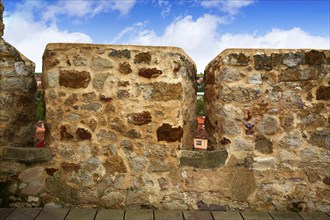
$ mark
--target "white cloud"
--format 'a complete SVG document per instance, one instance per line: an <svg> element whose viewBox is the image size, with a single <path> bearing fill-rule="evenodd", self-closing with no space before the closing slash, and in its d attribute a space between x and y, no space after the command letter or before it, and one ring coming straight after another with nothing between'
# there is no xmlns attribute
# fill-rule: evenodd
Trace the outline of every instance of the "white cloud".
<svg viewBox="0 0 330 220"><path fill-rule="evenodd" d="M226 13L229 13L230 15L234 15L238 14L240 9L244 7L248 6L254 3L254 0L204 0L200 2L203 7L209 8L213 8L213 7L217 8Z"/></svg>
<svg viewBox="0 0 330 220"><path fill-rule="evenodd" d="M42 18L46 20L56 21L57 17L60 15L65 15L70 17L81 18L92 17L100 13L110 11L119 11L121 15L125 15L129 13L129 11L133 8L136 3L136 0L127 0L123 1L113 0L98 0L94 1L78 0L73 1L58 1L54 4L48 5L44 8L46 8L42 13Z"/></svg>
<svg viewBox="0 0 330 220"><path fill-rule="evenodd" d="M41 73L42 59L42 55L46 45L50 42L83 42L87 43L92 41L91 37L83 33L63 31L57 28L56 24L47 25L44 21L37 21L32 13L35 8L41 6L32 1L28 1L26 7L17 7L16 11L12 13L6 13L4 17L5 28L4 37L5 40L13 45L22 53L31 60L36 63L36 71Z"/></svg>
<svg viewBox="0 0 330 220"><path fill-rule="evenodd" d="M166 28L163 35L159 36L152 30L140 30L136 34L136 29L131 31L135 34L131 35L128 33L124 33L131 36L123 42L124 43L144 45L154 45L175 46L183 48L197 63L199 67L203 68L211 59L212 55L217 53L218 49L216 46L217 40L219 37L217 34L217 26L225 22L224 20L218 17L211 15L207 14L195 20L193 20L192 16L181 17L176 19L168 26ZM202 72L202 69L197 70Z"/></svg>
<svg viewBox="0 0 330 220"><path fill-rule="evenodd" d="M239 34L235 35L231 34L226 34L222 35L219 41L219 45L221 49L232 48L292 48L290 49L298 48L330 49L330 43L328 37L316 36L310 34L297 27L288 30L274 29L267 33L263 35L258 36L255 34Z"/></svg>
<svg viewBox="0 0 330 220"><path fill-rule="evenodd" d="M328 37L316 36L304 31L299 28L293 28L288 30L274 29L263 35L249 34L232 34L226 33L220 34L218 31L218 26L226 22L222 19L212 15L205 15L194 20L191 16L181 17L176 19L167 27L162 35L157 35L154 30L143 29L144 25L137 28L132 27L116 39L119 43L122 39L122 43L145 45L154 45L175 46L183 48L192 58L196 62L197 66L198 72L203 72L206 65L216 56L222 51L227 48L307 48L330 49L330 44Z"/></svg>
<svg viewBox="0 0 330 220"><path fill-rule="evenodd" d="M163 0L158 0L159 7L160 5L163 9L161 13L162 16L165 17L170 13L171 9L171 5L169 1Z"/></svg>

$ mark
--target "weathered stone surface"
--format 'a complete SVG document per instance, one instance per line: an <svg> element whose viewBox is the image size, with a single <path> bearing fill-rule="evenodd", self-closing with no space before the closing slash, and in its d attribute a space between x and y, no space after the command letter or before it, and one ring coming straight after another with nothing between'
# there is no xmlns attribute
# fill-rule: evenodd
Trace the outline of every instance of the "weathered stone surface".
<svg viewBox="0 0 330 220"><path fill-rule="evenodd" d="M329 124L328 71L329 51L321 50L314 50L228 49L219 54L206 68L205 110L207 114L205 121L209 144L208 149L228 149L228 157L225 164L221 169L217 169L219 175L232 185L237 179L231 180L223 173L219 173L228 167L232 168L231 172L237 176L240 168L248 169L251 174L252 187L249 194L239 199L234 199L234 191L226 192L224 183L218 183L222 188L222 195L229 198L231 205L233 200L242 202L238 206L243 207L243 201L255 201L253 206L262 209L275 208L281 210L290 206L299 209L313 209L328 206L328 202L320 201L322 193L327 193L325 189L327 185L322 182L327 175L329 156ZM198 185L213 185L217 183L212 181L206 170L197 178L190 173L180 170L183 179L176 182L187 182L188 189L199 190ZM246 57L245 62L238 62L238 56L241 52L241 58ZM244 180L241 187L245 187L248 181ZM308 203L299 201L313 201L313 205ZM207 193L203 190L203 201ZM287 203L283 203L283 198L286 198ZM238 197L242 194L236 193ZM232 111L232 106L236 111Z"/></svg>
<svg viewBox="0 0 330 220"><path fill-rule="evenodd" d="M173 128L172 125L171 125L167 123L163 123L162 126L157 129L157 135L158 141L162 141L173 142L180 141L183 135L183 130L181 126L176 128Z"/></svg>
<svg viewBox="0 0 330 220"><path fill-rule="evenodd" d="M109 56L111 56L121 58L125 58L130 59L131 57L131 51L127 49L121 50L114 50L116 49L112 50L109 54Z"/></svg>
<svg viewBox="0 0 330 220"><path fill-rule="evenodd" d="M133 171L137 172L141 172L147 165L147 159L145 157L137 156L130 159L132 160L129 161L131 165L131 167L133 170Z"/></svg>
<svg viewBox="0 0 330 220"><path fill-rule="evenodd" d="M86 56L83 54L79 54L81 53L77 54L74 55L72 60L74 65L77 66L86 66L88 62Z"/></svg>
<svg viewBox="0 0 330 220"><path fill-rule="evenodd" d="M307 64L312 65L319 65L325 62L325 55L320 51L314 50L312 50L308 52L305 55L305 60Z"/></svg>
<svg viewBox="0 0 330 220"><path fill-rule="evenodd" d="M62 162L61 165L62 169L66 172L78 172L80 170L81 166L82 165L72 163L64 162Z"/></svg>
<svg viewBox="0 0 330 220"><path fill-rule="evenodd" d="M155 161L151 161L149 166L148 168L148 172L167 172L171 170L172 169L172 165L166 162L167 161L157 160L153 160Z"/></svg>
<svg viewBox="0 0 330 220"><path fill-rule="evenodd" d="M89 140L91 140L92 136L91 132L90 132L87 130L83 128L78 128L76 132L76 134L78 141Z"/></svg>
<svg viewBox="0 0 330 220"><path fill-rule="evenodd" d="M280 144L282 147L289 148L296 148L300 147L303 143L304 140L303 139L301 132L297 131L293 131L287 134L282 140L281 138Z"/></svg>
<svg viewBox="0 0 330 220"><path fill-rule="evenodd" d="M261 122L257 125L257 128L260 133L270 135L275 134L278 128L278 124L277 120L273 117L269 116L265 116Z"/></svg>
<svg viewBox="0 0 330 220"><path fill-rule="evenodd" d="M330 99L330 86L320 86L316 91L316 99L319 100L324 100L329 101Z"/></svg>
<svg viewBox="0 0 330 220"><path fill-rule="evenodd" d="M218 82L221 82L222 80L228 82L234 82L239 80L243 78L244 77L244 73L234 68L224 67L220 69L219 77ZM207 80L210 81L210 80L211 79Z"/></svg>
<svg viewBox="0 0 330 220"><path fill-rule="evenodd" d="M4 27L3 19L3 15L4 7L2 3L2 1L0 1L0 38L2 38L4 31L5 25Z"/></svg>
<svg viewBox="0 0 330 220"><path fill-rule="evenodd" d="M225 150L220 150L216 151L181 151L180 164L182 166L189 166L203 169L214 168L220 167L223 166L228 156L228 152Z"/></svg>
<svg viewBox="0 0 330 220"><path fill-rule="evenodd" d="M76 93L74 93L70 95L64 102L65 105L69 105L70 106L74 104L78 101L78 97Z"/></svg>
<svg viewBox="0 0 330 220"><path fill-rule="evenodd" d="M244 66L248 65L248 64L250 60L251 59L244 54L242 53L232 53L228 55L229 61L229 63L233 65Z"/></svg>
<svg viewBox="0 0 330 220"><path fill-rule="evenodd" d="M256 180L255 176L252 171L246 169L240 168L237 169L237 170L230 172L228 180L230 183L230 190L232 199L238 201L247 201L249 196L256 190Z"/></svg>
<svg viewBox="0 0 330 220"><path fill-rule="evenodd" d="M143 77L150 79L151 78L155 78L162 74L162 71L155 68L142 68L141 70L140 68L138 74Z"/></svg>
<svg viewBox="0 0 330 220"><path fill-rule="evenodd" d="M260 73L253 73L249 76L248 81L248 83L253 84L262 84L262 77Z"/></svg>
<svg viewBox="0 0 330 220"><path fill-rule="evenodd" d="M261 153L266 154L271 154L273 151L273 145L272 141L268 140L265 136L259 135L257 135L256 138L255 150L256 150Z"/></svg>
<svg viewBox="0 0 330 220"><path fill-rule="evenodd" d="M43 170L44 171L42 167L37 166L37 167L30 168L25 170L22 172L21 173L18 178L24 182L27 183L31 182L35 179L39 178L43 174Z"/></svg>
<svg viewBox="0 0 330 220"><path fill-rule="evenodd" d="M138 139L142 137L141 133L134 129L131 129L127 131L127 133L126 131L124 135L129 138L136 139Z"/></svg>
<svg viewBox="0 0 330 220"><path fill-rule="evenodd" d="M136 125L142 125L150 123L152 121L152 117L150 113L151 112L145 111L144 111L140 113L133 113L128 115L127 118L128 118L128 122L133 124Z"/></svg>
<svg viewBox="0 0 330 220"><path fill-rule="evenodd" d="M122 158L118 156L114 156L112 155L105 161L104 165L108 173L112 174L117 173L126 173L127 171L127 169L124 163Z"/></svg>
<svg viewBox="0 0 330 220"><path fill-rule="evenodd" d="M119 66L119 72L126 75L132 72L132 70L130 64L127 62L122 62L124 63L120 63Z"/></svg>
<svg viewBox="0 0 330 220"><path fill-rule="evenodd" d="M254 60L254 68L257 70L272 70L273 66L272 65L272 57L270 56L264 55L266 54L262 54L260 55L255 55L253 56Z"/></svg>
<svg viewBox="0 0 330 220"><path fill-rule="evenodd" d="M253 165L253 169L258 170L262 170L260 171L266 170L270 170L275 169L276 163L277 162L276 158L272 157L255 157L254 159L255 163Z"/></svg>
<svg viewBox="0 0 330 220"><path fill-rule="evenodd" d="M8 147L4 149L4 151L3 158L8 160L21 161L19 162L30 163L35 163L43 161L47 161L51 159L52 157L51 153L49 148L34 148L14 147Z"/></svg>
<svg viewBox="0 0 330 220"><path fill-rule="evenodd" d="M253 101L259 98L261 94L260 91L260 90L253 88L245 88L240 86L238 87L227 87L222 90L222 97L223 101L228 102L236 101L237 102L241 103L245 103Z"/></svg>
<svg viewBox="0 0 330 220"><path fill-rule="evenodd" d="M99 73L95 74L95 75L93 79L93 87L96 89L101 89L99 90L103 89L104 84L107 79L109 75L107 72L103 72L105 73Z"/></svg>
<svg viewBox="0 0 330 220"><path fill-rule="evenodd" d="M111 131L101 130L96 134L98 139L103 140L108 140L117 141L117 135L113 132Z"/></svg>
<svg viewBox="0 0 330 220"><path fill-rule="evenodd" d="M130 97L130 93L126 90L118 90L117 93L117 98L120 100L126 99Z"/></svg>
<svg viewBox="0 0 330 220"><path fill-rule="evenodd" d="M59 85L62 86L70 88L86 88L88 85L91 79L90 73L86 71L62 70L60 71L59 80Z"/></svg>
<svg viewBox="0 0 330 220"><path fill-rule="evenodd" d="M114 130L119 132L122 133L126 130L126 128L125 123L119 118L117 117L111 121L110 124L112 129L114 129Z"/></svg>
<svg viewBox="0 0 330 220"><path fill-rule="evenodd" d="M92 112L97 112L102 106L103 105L97 102L94 102L92 103L82 105L81 109L84 110Z"/></svg>
<svg viewBox="0 0 330 220"><path fill-rule="evenodd" d="M151 59L151 55L150 52L141 52L143 53L139 53L135 55L134 59L134 63L143 63L150 64Z"/></svg>
<svg viewBox="0 0 330 220"><path fill-rule="evenodd" d="M125 151L129 151L133 150L133 146L131 141L127 140L123 140L120 144L120 145L124 150Z"/></svg>
<svg viewBox="0 0 330 220"><path fill-rule="evenodd" d="M85 102L86 101L92 101L96 99L97 97L95 93L96 92L89 92L87 93L83 93L82 96Z"/></svg>
<svg viewBox="0 0 330 220"><path fill-rule="evenodd" d="M309 140L311 144L327 150L330 150L330 130L319 130L321 131L316 131L312 133Z"/></svg>
<svg viewBox="0 0 330 220"><path fill-rule="evenodd" d="M283 55L283 64L289 67L293 67L298 66L298 65L303 63L304 59L304 57L302 53L288 53Z"/></svg>
<svg viewBox="0 0 330 220"><path fill-rule="evenodd" d="M111 68L113 67L113 65L111 61L105 58L104 58L97 56L93 56L92 59L91 67L96 70L101 70Z"/></svg>
<svg viewBox="0 0 330 220"><path fill-rule="evenodd" d="M313 67L309 67L305 69L291 68L281 71L281 73L279 76L279 80L285 82L305 81L312 80L317 80L323 73L321 72L317 69Z"/></svg>
<svg viewBox="0 0 330 220"><path fill-rule="evenodd" d="M181 83L171 84L166 83L162 82L157 83L150 84L145 88L149 91L145 91L144 98L147 100L162 101L181 100L182 98L182 87Z"/></svg>

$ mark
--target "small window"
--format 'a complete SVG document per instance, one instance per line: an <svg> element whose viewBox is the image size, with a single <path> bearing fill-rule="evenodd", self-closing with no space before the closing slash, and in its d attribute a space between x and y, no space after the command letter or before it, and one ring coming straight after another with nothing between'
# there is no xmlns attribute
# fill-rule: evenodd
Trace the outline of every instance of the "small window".
<svg viewBox="0 0 330 220"><path fill-rule="evenodd" d="M197 140L196 143L196 145L202 145L202 141L201 140Z"/></svg>

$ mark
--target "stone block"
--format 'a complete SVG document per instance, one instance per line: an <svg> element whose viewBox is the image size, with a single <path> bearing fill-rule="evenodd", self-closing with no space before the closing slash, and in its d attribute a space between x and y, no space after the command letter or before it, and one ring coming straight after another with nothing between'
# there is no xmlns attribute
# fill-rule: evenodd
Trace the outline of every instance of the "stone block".
<svg viewBox="0 0 330 220"><path fill-rule="evenodd" d="M208 151L189 151L183 150L179 153L181 153L180 158L180 166L187 166L204 169L208 169L217 168L223 166L228 156L228 152L226 150Z"/></svg>
<svg viewBox="0 0 330 220"><path fill-rule="evenodd" d="M44 161L48 161L53 157L49 148L36 148L16 147L6 147L4 151L4 153L3 158L7 160L13 160L25 163L35 163Z"/></svg>

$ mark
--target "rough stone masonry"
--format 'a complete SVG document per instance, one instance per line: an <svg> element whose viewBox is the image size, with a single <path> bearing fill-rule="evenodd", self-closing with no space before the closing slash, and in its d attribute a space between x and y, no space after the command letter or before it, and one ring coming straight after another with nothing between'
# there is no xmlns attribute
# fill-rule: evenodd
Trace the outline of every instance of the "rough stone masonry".
<svg viewBox="0 0 330 220"><path fill-rule="evenodd" d="M33 131L36 108L33 101L35 96L35 83L33 77L33 64L1 38L0 45L1 89L0 94L1 110L0 207L87 207L132 208L237 210L330 211L330 183L329 114L330 50L247 50L243 49L227 50L218 55L206 68L206 88L205 95L207 119L206 124L210 145L208 151L192 151L192 144L195 125L196 69L193 61L179 48L163 47L75 44L49 44L45 51L43 64L47 129L46 148L40 149L30 148L34 135ZM48 157L48 150L52 157Z"/></svg>
<svg viewBox="0 0 330 220"><path fill-rule="evenodd" d="M294 210L329 210L330 198L329 178L330 174L330 50L298 50L228 49L217 56L206 68L206 88L205 93L206 117L206 127L211 143L210 149L224 149L228 151L226 166L237 167L244 167L252 171L256 184L255 192L249 197L250 204L261 209L283 209L290 208Z"/></svg>
<svg viewBox="0 0 330 220"><path fill-rule="evenodd" d="M4 25L2 16L4 8L2 3L0 0L0 84L0 103L1 107L0 114L0 158L4 153L9 157L14 156L19 148L26 148L34 146L34 140L36 116L36 104L35 100L36 88L36 82L34 78L34 63L29 60L11 45L6 42L3 38Z"/></svg>

